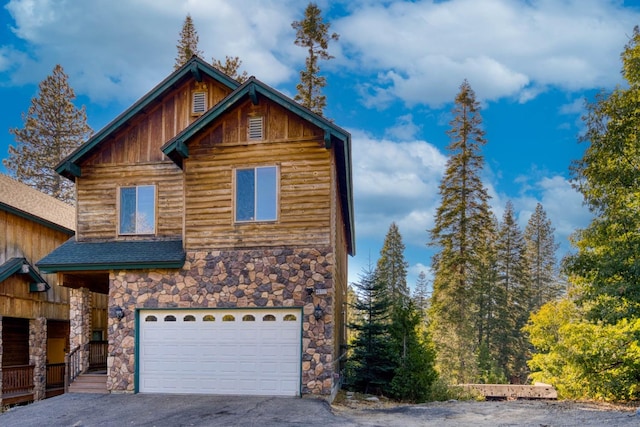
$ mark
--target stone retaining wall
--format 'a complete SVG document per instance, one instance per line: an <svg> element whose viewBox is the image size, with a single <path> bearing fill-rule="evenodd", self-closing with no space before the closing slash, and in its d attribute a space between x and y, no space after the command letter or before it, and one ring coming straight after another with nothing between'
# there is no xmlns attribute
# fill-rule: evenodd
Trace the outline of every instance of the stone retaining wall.
<svg viewBox="0 0 640 427"><path fill-rule="evenodd" d="M188 252L185 264L181 270L123 271L110 274L109 312L108 329L109 339L107 388L112 392L133 392L135 367L135 308L234 308L267 307L303 307L302 334L302 394L330 395L333 384L333 361L336 356L333 346L333 336L334 254L328 250L304 249L266 249L262 250L248 250L201 252ZM119 321L115 316L114 307L123 307L126 317ZM323 309L323 318L316 320L313 313L317 304Z"/></svg>

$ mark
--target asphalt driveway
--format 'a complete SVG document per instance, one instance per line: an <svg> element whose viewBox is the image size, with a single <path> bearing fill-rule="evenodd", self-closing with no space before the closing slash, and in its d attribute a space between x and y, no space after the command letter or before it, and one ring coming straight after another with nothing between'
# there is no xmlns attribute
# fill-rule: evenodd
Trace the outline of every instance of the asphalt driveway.
<svg viewBox="0 0 640 427"><path fill-rule="evenodd" d="M129 394L65 394L28 405L14 408L0 415L0 427L97 426L168 426L246 426L267 427L274 426L351 426L355 425L332 413L330 405L326 401L315 399L232 396Z"/></svg>

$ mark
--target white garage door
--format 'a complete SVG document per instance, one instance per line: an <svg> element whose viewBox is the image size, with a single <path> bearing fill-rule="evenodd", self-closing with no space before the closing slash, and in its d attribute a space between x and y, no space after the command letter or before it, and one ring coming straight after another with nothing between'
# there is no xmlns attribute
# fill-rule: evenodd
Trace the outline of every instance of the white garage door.
<svg viewBox="0 0 640 427"><path fill-rule="evenodd" d="M205 310L177 309L173 310L141 310L139 314L139 368L138 375L140 392L185 394L189 393L210 394L293 396L300 394L301 311L293 309L261 309Z"/></svg>

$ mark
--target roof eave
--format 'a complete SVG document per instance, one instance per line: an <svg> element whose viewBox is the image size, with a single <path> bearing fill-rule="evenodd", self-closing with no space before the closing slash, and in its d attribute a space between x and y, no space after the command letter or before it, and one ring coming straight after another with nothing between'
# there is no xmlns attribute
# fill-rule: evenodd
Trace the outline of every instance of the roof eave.
<svg viewBox="0 0 640 427"><path fill-rule="evenodd" d="M91 271L129 270L137 270L158 268L167 269L178 269L184 266L185 258L180 261L157 261L135 262L103 263L89 264L91 263L81 264L38 264L41 271L45 273L70 272Z"/></svg>
<svg viewBox="0 0 640 427"><path fill-rule="evenodd" d="M54 230L59 231L69 235L74 235L75 231L56 223L49 221L37 216L1 202L0 203L0 210L8 212L15 215L29 220Z"/></svg>

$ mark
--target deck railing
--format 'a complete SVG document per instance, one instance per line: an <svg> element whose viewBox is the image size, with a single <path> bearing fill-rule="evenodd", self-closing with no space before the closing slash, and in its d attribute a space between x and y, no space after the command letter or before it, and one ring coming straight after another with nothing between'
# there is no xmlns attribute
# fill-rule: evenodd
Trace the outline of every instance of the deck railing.
<svg viewBox="0 0 640 427"><path fill-rule="evenodd" d="M34 383L33 385L34 369L34 365L18 365L14 366L2 366L2 392L3 396L20 395L33 393Z"/></svg>
<svg viewBox="0 0 640 427"><path fill-rule="evenodd" d="M82 371L81 354L80 349L81 351L82 346L77 346L69 353L65 355L65 366L64 385L65 393L69 392L68 391L69 384L71 384Z"/></svg>
<svg viewBox="0 0 640 427"><path fill-rule="evenodd" d="M89 369L93 370L97 370L106 369L107 365L107 359L108 341L91 341L89 344Z"/></svg>
<svg viewBox="0 0 640 427"><path fill-rule="evenodd" d="M65 382L64 378L65 368L65 363L58 363L56 364L47 364L47 377L46 388L47 390L54 389L63 388Z"/></svg>

